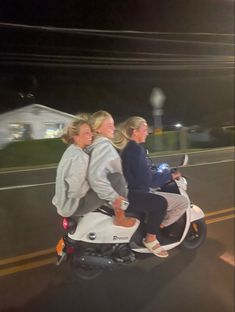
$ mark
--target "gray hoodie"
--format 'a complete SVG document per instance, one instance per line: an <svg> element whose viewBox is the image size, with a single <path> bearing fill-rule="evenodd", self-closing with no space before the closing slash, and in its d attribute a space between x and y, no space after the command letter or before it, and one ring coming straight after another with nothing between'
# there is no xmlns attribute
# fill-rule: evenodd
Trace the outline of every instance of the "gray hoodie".
<svg viewBox="0 0 235 312"><path fill-rule="evenodd" d="M89 160L89 156L78 146L73 144L67 148L62 157L58 165L56 179L55 194L53 198L52 203L56 206L58 214L64 217L68 217L74 214L74 213L78 208L81 199L85 196L89 189L89 185L87 179L87 172Z"/></svg>
<svg viewBox="0 0 235 312"><path fill-rule="evenodd" d="M109 202L113 202L119 195L126 197L127 192L126 183L123 175L121 161L120 157L118 153L108 138L103 137L99 136L101 137L96 137L92 145L92 151L90 156L90 160L88 172L88 177L89 183L91 187L97 194L99 198L105 200ZM114 185L116 186L114 190Z"/></svg>

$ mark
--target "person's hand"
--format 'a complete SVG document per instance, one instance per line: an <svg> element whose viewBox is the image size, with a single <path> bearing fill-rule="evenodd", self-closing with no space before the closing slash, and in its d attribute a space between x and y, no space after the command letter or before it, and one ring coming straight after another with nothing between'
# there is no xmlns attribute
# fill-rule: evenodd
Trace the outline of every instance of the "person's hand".
<svg viewBox="0 0 235 312"><path fill-rule="evenodd" d="M123 200L127 200L123 197L121 196L119 196L112 202L112 206L117 209L120 209L121 208L121 204Z"/></svg>
<svg viewBox="0 0 235 312"><path fill-rule="evenodd" d="M178 180L181 176L182 178L182 175L180 171L177 170L171 173L171 175L173 180Z"/></svg>

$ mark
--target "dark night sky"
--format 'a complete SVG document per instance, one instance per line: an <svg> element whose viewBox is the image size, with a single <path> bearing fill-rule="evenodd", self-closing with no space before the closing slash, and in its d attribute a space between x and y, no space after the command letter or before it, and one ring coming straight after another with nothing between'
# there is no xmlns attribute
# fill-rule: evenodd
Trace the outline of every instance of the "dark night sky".
<svg viewBox="0 0 235 312"><path fill-rule="evenodd" d="M0 113L25 105L32 100L20 99L19 92L31 92L35 94L35 102L72 113L102 109L109 110L118 119L135 113L151 119L151 107L149 103L149 97L153 87L160 87L166 95L164 122L180 121L186 124L213 122L224 123L233 120L234 81L234 70L230 62L234 60L234 36L234 0L202 0L126 1L70 1L31 1L23 5L18 1L7 0L0 3L0 23L13 23L38 26L47 26L82 29L125 30L152 32L174 32L174 34L129 34L126 39L127 33L103 34L72 33L33 29L25 29L0 25L0 33L2 46L0 52L0 88L1 104ZM201 35L197 33L213 33L218 35ZM194 69L185 69L184 64L189 65ZM212 65L207 68L208 62Z"/></svg>

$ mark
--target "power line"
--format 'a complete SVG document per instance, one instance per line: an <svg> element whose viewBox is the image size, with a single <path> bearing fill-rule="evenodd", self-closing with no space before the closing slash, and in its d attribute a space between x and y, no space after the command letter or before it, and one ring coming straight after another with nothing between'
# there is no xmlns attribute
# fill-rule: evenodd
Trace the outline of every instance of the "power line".
<svg viewBox="0 0 235 312"><path fill-rule="evenodd" d="M186 55L186 57L175 57L178 55L165 53L160 54L160 57L156 58L152 58L148 57L148 58L121 57L99 56L93 56L71 55L40 54L30 53L22 53L0 52L0 57L5 58L25 58L29 57L32 58L41 58L62 59L77 60L81 59L94 60L107 60L114 61L112 60L127 61L202 61L207 62L218 61L222 62L223 61L229 61L231 62L235 60L235 56L212 56L214 57L209 56L206 58L199 55L196 56Z"/></svg>
<svg viewBox="0 0 235 312"><path fill-rule="evenodd" d="M137 40L153 42L179 43L195 44L206 45L217 45L230 46L234 46L234 43L217 42L207 41L180 40L176 39L153 38L147 37L141 37L125 35L115 34L117 33L111 33L114 31L110 31L110 33L107 33L107 31L97 30L79 29L81 28L75 29L77 28L66 28L47 26L35 26L22 24L4 23L0 23L0 26L4 27L13 28L33 30L40 31L61 32L66 33L74 33L82 35L101 37L121 39ZM123 34L129 34L129 32L133 34L132 31L125 31L127 32ZM149 34L146 32L142 33L141 31L141 34ZM170 33L164 33L166 34L164 35L168 34Z"/></svg>
<svg viewBox="0 0 235 312"><path fill-rule="evenodd" d="M59 31L57 30L70 31L81 31L85 32L106 33L111 33L116 34L114 33L133 34L137 34L158 35L176 35L183 36L181 35L200 36L217 36L234 37L235 35L234 33L212 33L190 32L167 32L151 31L129 30L119 30L99 29L77 28L62 28L50 26L36 26L23 24L11 23L6 23L0 22L0 26L6 27L21 28L38 28Z"/></svg>
<svg viewBox="0 0 235 312"><path fill-rule="evenodd" d="M190 57L203 57L208 58L221 57L234 57L234 55L228 55L210 54L196 54L172 53L166 53L154 52L134 51L107 50L103 49L82 49L82 51L87 52L107 53L120 54L127 54L142 55L161 56L168 56L183 57L181 56Z"/></svg>
<svg viewBox="0 0 235 312"><path fill-rule="evenodd" d="M32 60L5 60L4 65L34 66L47 67L62 67L75 68L106 69L129 70L200 70L206 70L210 69L219 70L234 70L234 68L230 63L208 64L158 64L150 63L152 64L129 63L109 63L89 62L80 61L75 63L74 61L68 62L63 61L55 62L47 59L45 60L36 60L38 61Z"/></svg>
<svg viewBox="0 0 235 312"><path fill-rule="evenodd" d="M215 58L219 57L221 58L234 57L234 55L208 54L204 54L200 53L196 54L188 53L189 54L181 53L174 53L156 52L138 51L135 49L134 51L128 50L117 50L111 49L113 50L104 49L83 48L76 50L76 52L95 53L101 54L102 53L110 54L135 55L157 56L161 56L190 57ZM72 55L67 52L72 53L75 51L74 48L68 47L59 47L60 51L66 53L66 55ZM25 50L30 48L33 46L28 44L22 43L20 47ZM38 45L33 45L34 49L37 48L45 48L44 46ZM10 49L15 48L15 46L11 44L8 43L7 46ZM52 49L55 47L49 47L48 48ZM7 53L9 52L4 52Z"/></svg>
<svg viewBox="0 0 235 312"><path fill-rule="evenodd" d="M64 55L29 53L14 53L4 52L0 53L0 63L4 65L46 66L71 67L122 69L141 69L154 70L197 69L234 69L234 56L222 55L201 54L167 53L159 53L131 51L104 50L94 49L82 49L82 51L88 51L97 53L112 53L111 57L106 55L102 56L90 55L92 56L74 55ZM95 30L67 28L60 28L45 26L35 26L18 24L0 23L0 27L10 27L23 29L64 32L68 33L75 32L76 34L100 36L111 36L117 38L130 39L164 41L174 43L189 43L210 44L233 45L235 44L213 42L184 40L166 39L126 36L122 36L111 33L119 31L103 30ZM125 55L125 57L115 56L115 54L120 54ZM136 33L136 31L123 31L130 33ZM152 32L137 32L140 33L149 34ZM163 33L168 35L171 33Z"/></svg>
<svg viewBox="0 0 235 312"><path fill-rule="evenodd" d="M231 46L235 46L235 44L233 43L215 42L207 41L203 41L183 40L171 39L155 38L143 37L131 36L127 36L111 34L90 33L88 33L81 31L80 34L94 36L99 37L103 37L120 39L139 40L143 41L154 42L176 43L181 43L186 44L184 43L191 44L210 45L214 45Z"/></svg>

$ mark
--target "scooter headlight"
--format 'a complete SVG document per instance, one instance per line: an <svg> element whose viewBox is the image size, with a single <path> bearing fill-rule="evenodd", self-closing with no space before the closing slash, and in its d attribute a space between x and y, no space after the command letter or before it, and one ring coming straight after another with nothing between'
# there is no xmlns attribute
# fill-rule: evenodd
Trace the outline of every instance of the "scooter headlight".
<svg viewBox="0 0 235 312"><path fill-rule="evenodd" d="M169 172L170 170L170 166L166 163L161 163L161 164L157 166L157 172L161 173L165 171L166 173L166 171Z"/></svg>

